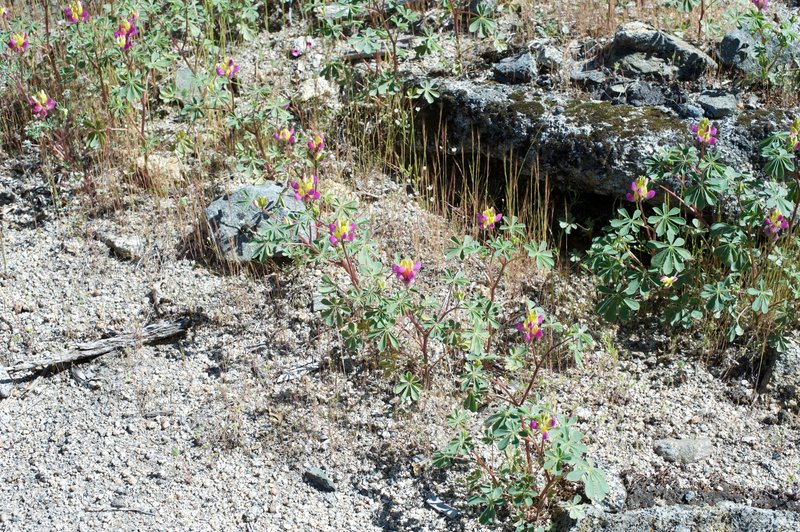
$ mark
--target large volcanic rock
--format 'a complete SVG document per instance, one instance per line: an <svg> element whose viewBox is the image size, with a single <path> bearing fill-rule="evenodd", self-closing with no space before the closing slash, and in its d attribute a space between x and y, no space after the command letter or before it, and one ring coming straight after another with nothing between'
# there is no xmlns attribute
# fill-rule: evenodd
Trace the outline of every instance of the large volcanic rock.
<svg viewBox="0 0 800 532"><path fill-rule="evenodd" d="M539 169L566 189L620 196L629 190L630 182L645 171L645 159L654 154L659 147L692 142L689 120L682 120L662 107L613 105L609 102L576 100L553 94L540 94L526 88L469 81L445 81L440 84L441 98L420 112L419 119L425 122L430 137L424 141L428 150L446 149L448 154L481 154L497 161L513 159L521 163L521 179L531 175L538 157ZM747 111L714 123L719 129L718 149L723 158L741 172L760 166L758 143L776 127L782 128L787 119L782 112ZM441 146L442 128L445 128L446 147Z"/></svg>

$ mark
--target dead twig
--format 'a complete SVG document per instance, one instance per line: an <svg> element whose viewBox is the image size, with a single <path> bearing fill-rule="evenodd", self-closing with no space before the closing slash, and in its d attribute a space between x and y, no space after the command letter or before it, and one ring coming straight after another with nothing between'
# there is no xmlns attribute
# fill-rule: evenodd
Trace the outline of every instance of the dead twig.
<svg viewBox="0 0 800 532"><path fill-rule="evenodd" d="M89 507L85 508L85 512L125 512L138 513L151 516L155 516L157 515L154 510L149 510L133 507L119 507L109 506L107 507Z"/></svg>
<svg viewBox="0 0 800 532"><path fill-rule="evenodd" d="M76 362L100 356L116 350L159 342L185 333L192 324L191 318L184 317L174 321L163 320L146 326L140 331L132 334L124 334L77 345L60 354L43 358L38 360L23 362L4 368L9 374L27 371L38 371L52 367Z"/></svg>

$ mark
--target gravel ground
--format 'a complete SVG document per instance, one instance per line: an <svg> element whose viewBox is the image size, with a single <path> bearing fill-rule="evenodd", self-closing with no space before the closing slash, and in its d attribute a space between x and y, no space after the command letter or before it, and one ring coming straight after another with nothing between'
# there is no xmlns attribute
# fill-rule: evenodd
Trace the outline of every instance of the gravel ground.
<svg viewBox="0 0 800 532"><path fill-rule="evenodd" d="M1 280L0 363L9 364L58 352L66 346L136 329L161 318L191 315L195 324L185 338L160 345L146 345L15 382L12 396L0 403L0 524L4 530L235 530L478 530L458 483L459 472L438 472L429 465L430 452L448 440L444 417L453 402L447 379L411 414L398 410L387 380L362 365L325 366L337 349L336 338L319 323L310 296L317 271L287 267L279 275L224 273L178 253L184 233L152 201L142 196L133 209L100 217L88 215L74 200L56 216L48 205L47 187L35 172L21 173L9 163L0 172L0 189L12 200L3 207L5 266ZM718 491L725 500L741 494L754 505L770 507L769 498L788 501L796 494L800 433L791 416L777 424L778 406L767 400L739 405L732 398L740 385L715 379L701 364L666 355L647 330L610 336L603 347L587 359L585 367L548 372L545 395L558 403L560 411L575 414L589 437L591 453L611 474L620 476L632 507L674 503L691 492L702 502ZM442 242L448 223L421 210L394 186L366 182L372 192L383 189L386 198L369 205L379 247L428 253ZM653 451L654 440L703 436L711 440L712 454L689 464L667 462ZM424 505L424 497L432 491L463 512L464 518L451 522ZM326 468L337 489L329 494L302 479L309 467ZM324 361L322 370L279 384L282 373L307 361ZM425 226L421 237L411 239L398 223L412 216ZM587 283L578 279L563 288L582 291ZM670 493L647 488L654 483L674 488ZM134 258L123 258L126 245Z"/></svg>
<svg viewBox="0 0 800 532"><path fill-rule="evenodd" d="M0 366L61 352L66 346L138 330L154 321L190 315L194 323L186 337L156 345L141 345L87 362L25 377L14 383L11 398L0 400L0 530L480 530L475 510L466 505L461 470L439 471L430 466L430 454L450 439L445 417L457 400L452 387L458 367L443 368L437 386L412 412L400 409L380 368L340 360L338 338L324 327L313 305L314 283L323 271L289 265L276 272L236 272L197 260L183 251L193 229L176 214L175 200L127 192L124 210L88 209L70 184L59 187L58 211L34 156L14 161L0 153L0 221L4 251L0 268ZM545 370L543 396L579 419L579 427L589 438L590 455L601 462L615 488L613 510L684 503L701 504L732 500L762 507L799 510L800 430L796 416L766 396L750 402L750 384L718 379L697 359L670 353L669 342L645 325L622 330L599 324L587 310L592 286L581 274L556 279L556 294L546 303L564 319L584 321L601 342L583 366ZM397 250L424 258L432 279L452 224L425 211L399 186L378 175L354 179L355 185L332 184L338 194L361 198L377 246L388 258ZM261 35L240 57L244 82L267 78L277 87L309 85L325 51L319 49L292 64L291 76L269 69L287 53L291 42ZM655 452L655 442L667 438L709 440L710 446L686 463L669 461ZM537 300L535 284L522 272L514 272L520 287L507 287L500 299L517 302L521 288ZM431 492L458 509L462 517L451 521L424 504ZM336 489L327 493L303 479L313 466L326 470ZM320 370L282 382L284 373L309 362L322 364ZM180 128L168 117L157 127L166 135ZM213 184L220 190L234 184L220 179Z"/></svg>

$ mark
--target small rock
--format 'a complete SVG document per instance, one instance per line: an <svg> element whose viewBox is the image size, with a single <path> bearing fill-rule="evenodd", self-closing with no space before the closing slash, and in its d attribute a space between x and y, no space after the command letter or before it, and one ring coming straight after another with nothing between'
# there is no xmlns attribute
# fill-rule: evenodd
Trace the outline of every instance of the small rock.
<svg viewBox="0 0 800 532"><path fill-rule="evenodd" d="M327 492L334 492L336 488L332 480L327 476L326 472L319 468L311 467L306 470L303 474L303 479L309 484L319 490Z"/></svg>
<svg viewBox="0 0 800 532"><path fill-rule="evenodd" d="M537 67L530 53L526 51L500 61L494 65L493 70L494 79L499 82L504 83L529 83L537 73Z"/></svg>
<svg viewBox="0 0 800 532"><path fill-rule="evenodd" d="M688 504L692 502L696 497L696 493L693 491L688 491L684 494L683 498L684 502Z"/></svg>
<svg viewBox="0 0 800 532"><path fill-rule="evenodd" d="M593 86L599 86L605 83L607 78L605 74L598 70L590 70L586 71L574 71L570 73L570 80L585 88L589 88Z"/></svg>
<svg viewBox="0 0 800 532"><path fill-rule="evenodd" d="M449 505L443 502L439 497L434 494L430 494L426 497L425 504L437 512L445 516L450 519L457 519L460 515L458 511Z"/></svg>
<svg viewBox="0 0 800 532"><path fill-rule="evenodd" d="M558 72L563 65L564 61L563 53L557 47L550 45L543 45L538 49L537 59L537 63L544 71L551 72Z"/></svg>
<svg viewBox="0 0 800 532"><path fill-rule="evenodd" d="M0 367L0 399L5 399L10 397L12 390L12 382L10 376L4 367Z"/></svg>
<svg viewBox="0 0 800 532"><path fill-rule="evenodd" d="M695 438L673 439L669 438L655 441L653 446L655 453L662 457L669 462L678 462L685 464L696 462L704 459L711 455L713 450L713 446L710 439L706 438Z"/></svg>
<svg viewBox="0 0 800 532"><path fill-rule="evenodd" d="M106 245L114 255L120 258L128 260L138 260L142 258L145 252L145 243L141 237L133 235L121 235L115 232L109 231L98 231L96 234L97 239Z"/></svg>
<svg viewBox="0 0 800 532"><path fill-rule="evenodd" d="M246 513L242 517L243 521L247 523L251 523L256 522L263 512L263 507L259 504L253 504Z"/></svg>
<svg viewBox="0 0 800 532"><path fill-rule="evenodd" d="M705 112L703 108L695 104L687 103L679 106L678 111L679 116L682 118L703 119Z"/></svg>
<svg viewBox="0 0 800 532"><path fill-rule="evenodd" d="M697 102L704 109L707 116L713 119L720 119L726 117L735 115L738 110L738 104L736 96L731 93L723 91L710 90L704 92L697 98Z"/></svg>

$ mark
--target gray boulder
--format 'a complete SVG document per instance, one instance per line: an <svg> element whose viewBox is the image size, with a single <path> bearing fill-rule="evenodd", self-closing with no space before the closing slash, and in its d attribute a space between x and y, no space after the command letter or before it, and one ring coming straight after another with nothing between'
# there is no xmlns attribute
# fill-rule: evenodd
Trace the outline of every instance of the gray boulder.
<svg viewBox="0 0 800 532"><path fill-rule="evenodd" d="M206 208L206 217L217 247L221 255L231 261L245 263L253 259L258 249L257 237L272 224L277 224L292 212L304 211L305 207L300 201L296 200L290 188L273 182L268 182L263 184L244 187L231 194L217 198ZM264 198L266 206L262 211L254 203L257 198ZM316 237L316 233L312 228L312 237Z"/></svg>
<svg viewBox="0 0 800 532"><path fill-rule="evenodd" d="M681 80L696 80L707 71L715 69L717 65L713 59L696 47L673 35L658 30L646 23L635 21L621 25L617 30L610 49L610 64L618 63L627 75L667 78L676 77Z"/></svg>
<svg viewBox="0 0 800 532"><path fill-rule="evenodd" d="M707 117L714 119L720 119L737 114L738 110L738 102L735 94L721 90L708 90L701 93L697 98L697 102L704 110Z"/></svg>
<svg viewBox="0 0 800 532"><path fill-rule="evenodd" d="M710 456L713 450L712 442L707 438L684 438L682 439L667 439L657 440L653 446L655 453L662 457L669 462L678 462L684 464L696 462L704 459Z"/></svg>
<svg viewBox="0 0 800 532"><path fill-rule="evenodd" d="M662 146L691 143L690 123L660 108L613 105L609 102L577 100L555 94L540 95L527 88L467 81L444 81L440 84L441 98L418 113L418 120L425 122L431 136L420 140L431 151L440 149L439 131L446 130L448 154L455 150L455 156L480 154L496 162L513 159L520 164L519 179L529 179L536 166L555 183L571 190L617 196L624 195L629 189L631 181L645 171L644 160ZM742 171L752 170L755 163L760 165L758 143L786 120L784 112L746 111L715 124L719 131L717 148L723 159Z"/></svg>
<svg viewBox="0 0 800 532"><path fill-rule="evenodd" d="M735 68L747 73L755 73L758 67L755 57L755 51L756 43L753 37L747 32L743 30L737 29L727 33L721 41L717 51L717 57L722 65L729 68Z"/></svg>
<svg viewBox="0 0 800 532"><path fill-rule="evenodd" d="M647 508L614 514L591 512L586 517L571 525L561 525L558 529L573 532L636 532L645 531L664 532L687 531L742 532L771 532L800 530L800 514L794 512L767 510L730 502L724 502L713 506L697 506L679 505Z"/></svg>

